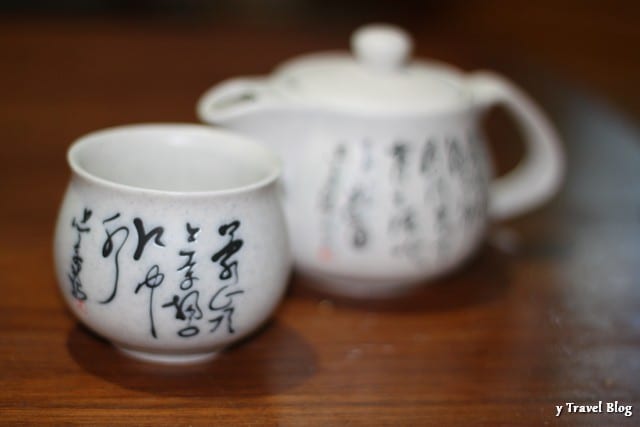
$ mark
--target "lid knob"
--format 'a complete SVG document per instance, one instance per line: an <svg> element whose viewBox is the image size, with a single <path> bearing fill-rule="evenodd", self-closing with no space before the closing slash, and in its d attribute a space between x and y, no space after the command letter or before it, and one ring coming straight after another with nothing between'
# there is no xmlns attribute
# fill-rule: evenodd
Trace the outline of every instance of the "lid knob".
<svg viewBox="0 0 640 427"><path fill-rule="evenodd" d="M407 61L412 49L412 41L407 32L400 28L389 24L372 24L360 28L353 33L351 40L352 50L355 56L360 62L373 69L383 71L392 71L398 69Z"/></svg>

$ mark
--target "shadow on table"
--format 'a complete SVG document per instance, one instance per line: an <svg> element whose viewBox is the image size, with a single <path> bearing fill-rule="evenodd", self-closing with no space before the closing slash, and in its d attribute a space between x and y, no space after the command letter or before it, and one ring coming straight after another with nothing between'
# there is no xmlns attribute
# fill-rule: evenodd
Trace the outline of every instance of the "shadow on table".
<svg viewBox="0 0 640 427"><path fill-rule="evenodd" d="M481 250L465 264L451 273L435 280L418 286L413 290L398 296L382 299L355 299L326 294L316 289L320 286L313 278L295 272L289 296L293 298L313 299L319 301L329 301L339 306L368 311L391 312L414 312L449 311L488 303L505 295L509 289L510 281L510 264L513 257L485 243Z"/></svg>
<svg viewBox="0 0 640 427"><path fill-rule="evenodd" d="M302 383L314 374L317 368L316 354L310 345L296 332L277 321L272 321L266 327L217 356L214 360L198 364L177 366L141 362L123 355L108 342L94 334L78 323L68 334L67 345L70 355L88 373L128 389L160 395L188 397L232 397L269 395L283 392Z"/></svg>

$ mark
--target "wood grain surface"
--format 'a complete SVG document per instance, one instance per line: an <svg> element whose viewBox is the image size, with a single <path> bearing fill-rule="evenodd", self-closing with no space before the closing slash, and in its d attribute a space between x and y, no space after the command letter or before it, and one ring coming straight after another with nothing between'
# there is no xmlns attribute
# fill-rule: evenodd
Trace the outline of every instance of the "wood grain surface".
<svg viewBox="0 0 640 427"><path fill-rule="evenodd" d="M54 280L51 248L54 221L69 174L64 151L75 138L96 129L130 122L195 121L194 102L207 87L234 75L265 73L283 59L312 50L344 48L355 17L331 28L299 22L262 25L240 20L207 25L199 21L15 15L0 20L0 127L1 135L0 204L0 424L162 425L637 425L640 415L640 133L638 33L624 26L638 19L621 15L614 25L605 19L599 34L612 42L609 50L592 33L566 40L582 29L580 17L599 17L598 6L588 8L565 29L553 25L570 15L567 5L547 15L532 5L529 26L516 9L498 8L501 20L491 21L489 3L470 2L467 8L457 5L440 23L416 32L418 54L440 57L465 69L493 68L512 77L547 108L565 140L569 162L566 186L549 205L517 220L493 226L485 247L462 269L403 298L384 302L342 300L310 291L308 279L293 275L287 297L267 327L207 364L179 367L144 364L119 355L109 344L80 326L63 305ZM498 110L487 122L500 171L513 166L523 150L511 122ZM571 402L587 404L599 401L633 405L633 417L616 414L555 414L555 405ZM533 24L543 21L562 38L542 44L531 33ZM635 55L619 43L634 43Z"/></svg>

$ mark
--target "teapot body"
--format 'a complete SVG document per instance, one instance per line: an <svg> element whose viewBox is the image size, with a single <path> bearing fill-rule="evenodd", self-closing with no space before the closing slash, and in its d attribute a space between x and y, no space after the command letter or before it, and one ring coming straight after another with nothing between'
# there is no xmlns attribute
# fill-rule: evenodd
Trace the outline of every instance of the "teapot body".
<svg viewBox="0 0 640 427"><path fill-rule="evenodd" d="M252 133L278 152L284 163L283 200L293 252L298 269L318 278L314 283L330 291L353 296L382 296L395 293L450 270L466 259L481 242L486 227L488 196L491 167L474 111L470 110L432 115L385 117L336 113L300 112L294 117L262 117L272 123L241 124L237 131Z"/></svg>
<svg viewBox="0 0 640 427"><path fill-rule="evenodd" d="M448 271L462 263L482 241L488 218L500 220L522 214L548 201L560 187L564 172L564 154L556 131L542 110L516 85L496 73L484 71L466 73L436 61L411 60L411 38L401 28L378 23L360 28L351 36L352 53L315 53L282 63L269 77L242 77L230 79L208 90L198 102L198 114L204 122L225 126L263 141L280 154L284 164L284 205L297 268L320 278L312 283L344 296L371 297L397 293ZM503 105L518 125L525 145L525 156L513 170L491 182L491 165L478 124L483 111L497 104Z"/></svg>

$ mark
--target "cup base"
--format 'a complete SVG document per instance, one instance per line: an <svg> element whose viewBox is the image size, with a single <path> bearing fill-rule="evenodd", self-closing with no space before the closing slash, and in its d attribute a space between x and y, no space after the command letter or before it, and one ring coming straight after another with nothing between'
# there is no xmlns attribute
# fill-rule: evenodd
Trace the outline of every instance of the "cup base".
<svg viewBox="0 0 640 427"><path fill-rule="evenodd" d="M216 351L212 352L188 354L166 354L146 352L137 350L134 350L116 345L115 347L122 353L129 357L146 362L177 365L182 364L188 364L201 363L215 358L219 352Z"/></svg>

